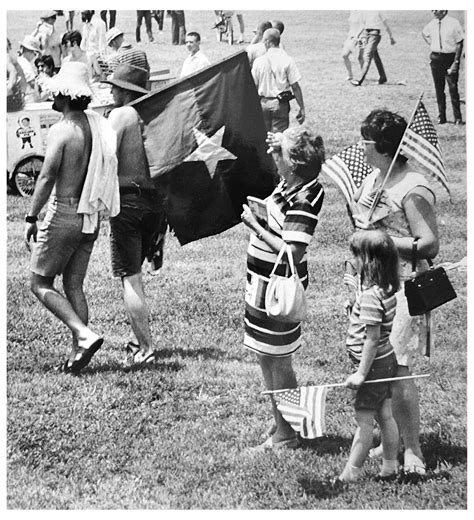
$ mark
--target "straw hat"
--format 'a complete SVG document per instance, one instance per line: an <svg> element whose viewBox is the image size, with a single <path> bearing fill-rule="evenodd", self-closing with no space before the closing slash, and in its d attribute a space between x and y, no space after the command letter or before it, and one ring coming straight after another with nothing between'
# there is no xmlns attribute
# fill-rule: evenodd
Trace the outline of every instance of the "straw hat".
<svg viewBox="0 0 474 520"><path fill-rule="evenodd" d="M105 80L101 82L114 85L124 89L145 94L150 93L146 88L146 86L149 74L145 69L131 65L127 63L123 63L118 65L115 71Z"/></svg>
<svg viewBox="0 0 474 520"><path fill-rule="evenodd" d="M30 35L26 35L20 45L26 49L34 52L41 53L40 45L39 44L38 40Z"/></svg>
<svg viewBox="0 0 474 520"><path fill-rule="evenodd" d="M112 41L119 36L125 34L121 30L116 27L112 27L109 31L106 32L105 37L107 46L109 46Z"/></svg>
<svg viewBox="0 0 474 520"><path fill-rule="evenodd" d="M57 16L57 15L56 11L50 10L52 11L47 11L41 14L40 19L45 20L52 17L56 18Z"/></svg>
<svg viewBox="0 0 474 520"><path fill-rule="evenodd" d="M49 90L55 95L58 93L73 98L84 96L92 97L93 93L90 86L89 79L89 71L87 65L81 62L66 62L61 67L57 75L51 78L48 85Z"/></svg>

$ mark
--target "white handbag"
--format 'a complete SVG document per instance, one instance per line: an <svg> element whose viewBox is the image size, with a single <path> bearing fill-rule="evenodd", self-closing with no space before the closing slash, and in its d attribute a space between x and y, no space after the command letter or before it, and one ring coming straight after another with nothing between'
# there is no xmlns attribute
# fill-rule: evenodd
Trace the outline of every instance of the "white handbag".
<svg viewBox="0 0 474 520"><path fill-rule="evenodd" d="M265 296L265 308L267 315L279 321L296 323L302 321L306 318L307 310L307 303L305 291L302 283L295 269L291 247L285 244L280 251L277 258L273 269L271 273ZM274 274L285 252L287 256L290 269L290 277L281 276Z"/></svg>

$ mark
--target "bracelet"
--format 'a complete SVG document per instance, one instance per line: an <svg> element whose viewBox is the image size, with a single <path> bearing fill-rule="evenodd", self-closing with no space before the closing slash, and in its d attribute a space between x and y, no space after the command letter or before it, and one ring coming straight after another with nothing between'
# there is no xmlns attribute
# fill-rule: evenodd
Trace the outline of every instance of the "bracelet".
<svg viewBox="0 0 474 520"><path fill-rule="evenodd" d="M33 224L37 222L39 217L35 216L26 215L25 218L25 222L28 223Z"/></svg>

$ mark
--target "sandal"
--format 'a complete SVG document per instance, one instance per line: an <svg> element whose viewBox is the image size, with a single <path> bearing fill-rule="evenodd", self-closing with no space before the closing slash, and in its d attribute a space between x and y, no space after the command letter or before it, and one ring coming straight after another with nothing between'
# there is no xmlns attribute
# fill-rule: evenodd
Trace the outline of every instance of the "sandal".
<svg viewBox="0 0 474 520"><path fill-rule="evenodd" d="M76 374L86 366L88 365L91 360L93 356L102 345L104 340L98 336L87 348L79 346L77 351L75 357L70 366L70 371Z"/></svg>
<svg viewBox="0 0 474 520"><path fill-rule="evenodd" d="M54 367L54 370L60 373L64 373L67 374L72 373L72 362L68 359L64 360L66 361L61 362Z"/></svg>
<svg viewBox="0 0 474 520"><path fill-rule="evenodd" d="M153 364L156 360L157 353L155 350L145 356L141 354L138 348L134 353L131 349L122 363L123 368L128 371L132 369L136 369L141 368L145 366ZM130 347L127 345L126 350Z"/></svg>

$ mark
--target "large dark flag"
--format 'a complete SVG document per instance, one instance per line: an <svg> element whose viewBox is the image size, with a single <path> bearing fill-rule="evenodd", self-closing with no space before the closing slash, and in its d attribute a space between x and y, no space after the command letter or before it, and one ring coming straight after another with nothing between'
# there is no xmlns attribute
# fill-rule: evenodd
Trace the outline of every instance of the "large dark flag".
<svg viewBox="0 0 474 520"><path fill-rule="evenodd" d="M249 194L263 199L273 190L276 178L274 161L266 152L266 132L258 96L251 73L246 52L242 51L222 61L137 100L133 105L144 122L144 144L152 178L165 190L165 210L170 224L182 245L201 238L219 233L239 223L242 206Z"/></svg>

